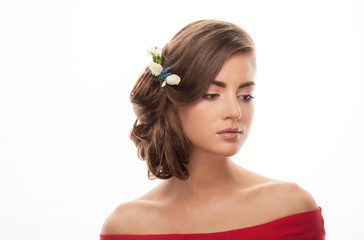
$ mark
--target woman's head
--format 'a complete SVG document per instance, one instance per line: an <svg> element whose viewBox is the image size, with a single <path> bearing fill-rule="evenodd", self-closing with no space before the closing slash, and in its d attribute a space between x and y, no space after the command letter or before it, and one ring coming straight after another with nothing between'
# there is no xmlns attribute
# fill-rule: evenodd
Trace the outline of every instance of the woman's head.
<svg viewBox="0 0 364 240"><path fill-rule="evenodd" d="M255 70L255 49L253 41L243 29L231 23L213 20L201 20L187 25L174 36L163 48L163 68L173 65L171 72L180 76L181 80L180 84L176 86L167 85L162 88L160 79L152 75L149 68L142 74L135 85L130 96L137 118L130 136L138 148L138 156L147 162L150 178L155 177L163 179L175 176L181 179L188 179L187 167L191 144L184 131L177 110L190 105L194 103L204 95L226 61L234 54L240 53L248 57Z"/></svg>

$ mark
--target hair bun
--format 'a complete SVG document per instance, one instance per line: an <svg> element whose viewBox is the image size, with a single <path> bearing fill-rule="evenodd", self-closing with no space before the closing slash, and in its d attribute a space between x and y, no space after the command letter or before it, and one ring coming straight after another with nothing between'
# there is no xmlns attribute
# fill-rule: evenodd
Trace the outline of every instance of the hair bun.
<svg viewBox="0 0 364 240"><path fill-rule="evenodd" d="M133 105L133 109L137 117L141 123L148 124L153 124L157 119L161 117L166 108L167 102L167 97L164 88L161 88L161 81L150 73L149 70L145 70L145 71L140 77L137 84L134 88L130 96L130 100Z"/></svg>

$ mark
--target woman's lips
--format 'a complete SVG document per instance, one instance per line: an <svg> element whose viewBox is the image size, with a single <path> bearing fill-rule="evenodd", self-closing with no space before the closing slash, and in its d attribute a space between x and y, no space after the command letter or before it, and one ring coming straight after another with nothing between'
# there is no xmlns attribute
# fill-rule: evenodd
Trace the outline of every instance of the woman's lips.
<svg viewBox="0 0 364 240"><path fill-rule="evenodd" d="M234 140L240 137L242 132L240 129L236 128L229 128L222 130L216 133L219 134L223 139L228 140Z"/></svg>

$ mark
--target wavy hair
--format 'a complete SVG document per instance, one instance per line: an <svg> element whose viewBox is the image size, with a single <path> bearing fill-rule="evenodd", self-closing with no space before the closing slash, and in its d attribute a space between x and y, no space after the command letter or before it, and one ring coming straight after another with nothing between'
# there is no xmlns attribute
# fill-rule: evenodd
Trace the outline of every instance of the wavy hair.
<svg viewBox="0 0 364 240"><path fill-rule="evenodd" d="M200 20L189 24L180 30L162 49L163 59L163 68L173 65L171 72L181 77L180 85L161 87L161 80L151 74L150 70L146 68L137 81L130 94L130 100L137 118L130 133L130 137L138 149L138 157L147 162L149 179L167 179L174 176L183 180L188 179L189 175L187 168L190 152L190 143L184 133L177 111L179 107L186 106L198 100L207 90L228 58L233 54L239 52L250 55L255 67L255 46L251 38L243 29L236 25L228 22L215 20Z"/></svg>

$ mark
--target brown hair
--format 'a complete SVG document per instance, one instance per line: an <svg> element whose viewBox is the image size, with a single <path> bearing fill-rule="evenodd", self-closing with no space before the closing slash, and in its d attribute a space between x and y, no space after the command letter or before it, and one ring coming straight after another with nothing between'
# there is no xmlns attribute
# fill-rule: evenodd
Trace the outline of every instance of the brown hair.
<svg viewBox="0 0 364 240"><path fill-rule="evenodd" d="M154 178L167 179L174 176L180 179L186 179L190 176L186 166L189 162L190 144L182 129L182 125L177 113L178 107L189 105L201 97L206 91L228 58L233 54L237 52L250 55L255 67L255 47L251 38L243 29L236 25L228 22L213 20L201 20L189 24L179 31L162 49L163 57L163 69L172 65L171 72L180 76L181 80L179 85L161 87L162 80L152 75L148 67L137 81L129 96L137 118L132 129L130 137L138 149L138 157L148 163L148 178Z"/></svg>

